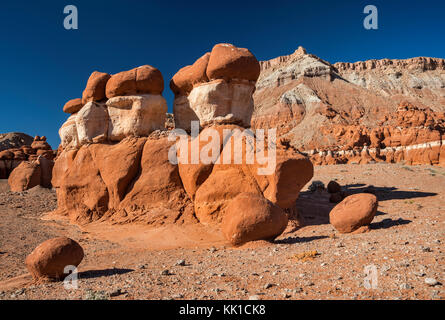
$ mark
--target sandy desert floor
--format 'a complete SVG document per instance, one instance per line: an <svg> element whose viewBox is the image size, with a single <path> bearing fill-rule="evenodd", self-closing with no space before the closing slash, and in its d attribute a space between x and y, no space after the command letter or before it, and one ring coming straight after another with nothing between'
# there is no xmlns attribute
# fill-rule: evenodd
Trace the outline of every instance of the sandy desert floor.
<svg viewBox="0 0 445 320"><path fill-rule="evenodd" d="M321 180L326 184L335 179L349 192L354 193L372 190L379 198L379 210L371 226L371 232L362 234L340 234L329 224L328 213L334 205L329 202L329 194L325 192L308 192L306 187L300 195L297 206L307 225L295 231L291 226L273 243L263 241L253 242L238 248L230 247L218 233L200 226L172 226L155 229L134 225L118 226L101 223L79 227L47 214L56 207L56 197L53 191L37 187L21 193L11 193L5 180L0 180L0 299L445 299L444 288L445 168L425 166L406 166L399 164L371 164L325 166L315 167L314 180ZM79 268L78 289L66 290L62 282L44 283L33 283L24 264L25 257L40 243L49 238L61 235L72 237L84 247L85 257ZM370 274L364 271L369 266L375 266L377 272L371 281L374 287L369 289L364 285Z"/></svg>

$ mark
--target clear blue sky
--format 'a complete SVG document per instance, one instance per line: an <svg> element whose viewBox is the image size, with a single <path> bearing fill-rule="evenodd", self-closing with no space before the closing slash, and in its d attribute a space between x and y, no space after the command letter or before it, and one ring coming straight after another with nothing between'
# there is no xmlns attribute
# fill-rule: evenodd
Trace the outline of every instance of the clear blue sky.
<svg viewBox="0 0 445 320"><path fill-rule="evenodd" d="M351 62L375 58L407 58L417 56L445 57L445 1L424 0L420 1L376 1L282 0L254 1L243 0L207 1L133 1L75 1L69 0L47 1L25 1L17 0L0 3L0 60L1 72L0 83L1 101L0 132L19 131L34 135L46 135L54 149L59 145L58 129L68 116L61 111L66 100L80 97L91 72L97 70L109 73L115 73L146 64L152 65L161 70L165 81L164 93L171 111L173 96L168 86L170 78L182 67L192 63L216 43L227 42L237 46L249 48L260 61L291 53L301 44L310 52L330 62L345 61ZM363 26L363 8L368 4L374 4L379 10L379 30L365 30ZM63 7L70 4L76 5L79 12L79 30L65 30L63 26Z"/></svg>

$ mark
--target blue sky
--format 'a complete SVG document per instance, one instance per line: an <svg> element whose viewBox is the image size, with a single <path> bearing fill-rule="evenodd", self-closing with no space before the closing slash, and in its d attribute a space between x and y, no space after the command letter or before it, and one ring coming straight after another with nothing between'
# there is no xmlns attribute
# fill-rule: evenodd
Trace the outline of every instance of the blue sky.
<svg viewBox="0 0 445 320"><path fill-rule="evenodd" d="M313 0L309 1L250 1L246 0L204 1L112 1L75 1L69 0L47 1L25 1L17 0L0 3L0 60L1 74L0 81L1 103L0 132L20 131L33 135L46 135L54 149L59 145L58 129L68 116L61 109L67 100L80 97L91 72L97 70L109 73L115 73L146 64L152 65L161 70L165 81L164 95L171 111L173 95L168 86L169 80L182 67L192 63L216 43L227 42L237 46L249 48L260 61L291 53L300 45L312 53L330 62L344 61L351 62L375 58L406 58L418 56L445 57L445 2L428 0L418 1L362 1L358 0L344 1ZM63 7L70 4L77 6L79 13L79 30L65 30L63 26ZM363 8L369 4L375 5L379 12L379 30L366 30L363 26Z"/></svg>

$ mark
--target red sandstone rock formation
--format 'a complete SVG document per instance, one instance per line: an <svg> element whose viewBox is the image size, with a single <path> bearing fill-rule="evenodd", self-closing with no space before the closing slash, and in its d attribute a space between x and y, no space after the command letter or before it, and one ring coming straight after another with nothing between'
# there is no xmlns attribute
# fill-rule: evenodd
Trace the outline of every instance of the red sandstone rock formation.
<svg viewBox="0 0 445 320"><path fill-rule="evenodd" d="M1 151L0 154L0 178L4 179L8 178L8 182L12 191L22 191L33 187L39 185L49 188L51 186L50 182L51 180L53 161L55 153L46 141L46 137L42 137L36 136L30 145L23 145L19 148L13 148Z"/></svg>
<svg viewBox="0 0 445 320"><path fill-rule="evenodd" d="M175 94L173 110L175 115L175 127L190 131L190 121L199 121L202 127L214 124L234 123L247 128L250 124L250 120L253 109L253 95L255 82L259 75L260 67L256 58L248 49L238 48L230 44L216 44L211 52L204 55L196 61L193 65L182 68L174 75L170 83L170 87Z"/></svg>
<svg viewBox="0 0 445 320"><path fill-rule="evenodd" d="M183 148L173 149L175 142L167 138L169 131L156 125L166 123L166 110L153 112L143 112L143 110L161 110L162 103L162 76L156 68L146 66L113 75L106 83L106 100L88 102L76 113L71 116L59 131L62 143L53 171L52 185L56 188L58 200L57 213L69 216L71 220L81 223L104 220L120 223L142 223L152 225L161 225L167 223L197 223L210 224L223 229L227 239L236 245L253 240L274 238L283 232L300 190L313 177L313 167L308 158L289 146L281 145L277 146L276 166L266 175L259 174L266 164L257 162L248 163L244 157L239 164L224 162L224 158L235 151L227 145L233 140L223 140L223 129L230 129L242 135L249 123L253 105L252 93L260 69L257 59L246 49L242 49L226 44L215 45L211 54L206 54L191 66L182 69L172 78L171 87L176 95L175 105L181 104L181 108L175 110L174 119L178 128L188 129L193 118L181 116L185 114L209 110L216 111L207 118L198 118L203 129L198 137L182 136L186 143L181 145L189 147L197 142L199 151L211 151L208 156L221 162L209 163L183 163L175 164L170 161L171 151L180 159ZM250 211L242 215L238 215L236 197L241 193L249 197ZM216 140L208 139L208 132L218 133ZM245 147L248 140L241 140ZM263 152L272 152L266 147Z"/></svg>

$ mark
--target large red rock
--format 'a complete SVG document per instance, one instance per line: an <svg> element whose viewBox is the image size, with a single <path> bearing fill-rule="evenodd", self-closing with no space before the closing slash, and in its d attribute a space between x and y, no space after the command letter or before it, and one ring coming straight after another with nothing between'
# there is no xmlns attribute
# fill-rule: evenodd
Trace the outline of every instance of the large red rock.
<svg viewBox="0 0 445 320"><path fill-rule="evenodd" d="M38 165L39 164L41 171L41 175L40 184L42 187L49 188L51 187L52 171L54 165L54 161L45 157L41 156L39 156L37 160Z"/></svg>
<svg viewBox="0 0 445 320"><path fill-rule="evenodd" d="M210 53L206 53L201 57L192 65L184 67L177 72L173 77L170 82L170 87L173 92L177 95L188 95L195 85L202 83L208 82L208 78L206 74L207 65L210 57Z"/></svg>
<svg viewBox="0 0 445 320"><path fill-rule="evenodd" d="M262 196L262 193L253 177L244 173L242 169L241 165L215 165L211 174L201 185L196 192L194 204L196 216L200 222L204 224L215 223L220 223L223 219L225 207L240 193L249 193L258 196Z"/></svg>
<svg viewBox="0 0 445 320"><path fill-rule="evenodd" d="M214 46L211 53L207 67L206 73L209 80L220 79L230 80L233 79L240 79L244 80L255 81L258 79L260 72L260 67L259 63L253 54L248 49L242 48L238 48L231 44L222 43Z"/></svg>
<svg viewBox="0 0 445 320"><path fill-rule="evenodd" d="M361 230L367 230L369 225L372 221L377 211L378 201L375 195L366 193L362 193L360 194L355 194L347 197L332 209L329 215L330 222L339 232L344 233L358 232Z"/></svg>
<svg viewBox="0 0 445 320"><path fill-rule="evenodd" d="M193 220L193 206L189 198L182 185L178 170L178 166L171 163L169 159L169 150L173 143L162 137L160 138L148 138L144 145L141 158L139 174L132 184L128 187L128 191L121 203L120 203L117 213L112 216L118 222L138 221L151 224L175 223L180 221L185 222L189 222Z"/></svg>
<svg viewBox="0 0 445 320"><path fill-rule="evenodd" d="M58 201L58 213L69 216L71 220L81 223L87 223L100 219L108 209L109 195L107 188L101 177L100 172L91 154L89 146L83 146L78 150L69 150L63 151L57 159L54 165L52 177L52 184L56 189Z"/></svg>
<svg viewBox="0 0 445 320"><path fill-rule="evenodd" d="M117 96L141 94L162 94L164 87L164 81L161 72L157 69L149 65L145 65L140 67L118 73L111 76L106 85L106 97L111 98Z"/></svg>
<svg viewBox="0 0 445 320"><path fill-rule="evenodd" d="M258 174L258 169L267 166L257 164L253 166L249 166L252 174L257 180L263 193L265 198L282 208L285 209L293 207L299 195L300 190L312 179L314 172L313 165L309 159L291 149L286 149L278 147L276 150L276 163L275 170L270 174L266 174L262 175Z"/></svg>
<svg viewBox="0 0 445 320"><path fill-rule="evenodd" d="M235 125L218 125L205 128L193 141L188 135L186 145L187 151L182 151L187 153L188 158L181 159L181 155L180 152L183 147L179 147L178 154L178 163L179 173L184 187L191 199L194 199L195 194L200 185L206 180L212 171L214 163L213 161L201 161L200 156L202 152L209 160L213 159L216 161L223 149L224 130L244 130L240 127ZM198 152L195 156L196 160L192 160L192 152ZM213 134L218 134L214 138Z"/></svg>
<svg viewBox="0 0 445 320"><path fill-rule="evenodd" d="M94 144L90 146L90 150L94 162L99 169L100 175L106 186L109 194L109 200L108 209L114 209L118 208L119 204L123 199L131 182L135 178L139 171L142 152L146 139L128 138L117 144Z"/></svg>
<svg viewBox="0 0 445 320"><path fill-rule="evenodd" d="M23 161L12 171L8 179L8 183L11 191L18 192L24 191L41 184L41 169L39 164L35 162L31 162Z"/></svg>
<svg viewBox="0 0 445 320"><path fill-rule="evenodd" d="M245 193L241 193L231 201L226 208L222 224L222 231L226 238L234 245L240 245L249 241L260 240L273 240L285 230L288 223L288 218L284 211L280 208L264 198L265 197Z"/></svg>
<svg viewBox="0 0 445 320"><path fill-rule="evenodd" d="M94 71L90 76L88 80L85 88L82 95L82 103L85 104L91 101L100 101L105 99L106 97L105 91L106 85L111 76L109 74L96 71Z"/></svg>
<svg viewBox="0 0 445 320"><path fill-rule="evenodd" d="M82 99L78 98L70 100L64 105L63 110L66 113L72 114L78 112L82 107L83 106Z"/></svg>
<svg viewBox="0 0 445 320"><path fill-rule="evenodd" d="M68 275L63 273L66 266L73 266L77 267L81 262L84 256L83 248L74 240L64 237L59 237L57 238L49 239L38 246L28 255L25 261L26 266L34 279L39 280L39 279L60 280Z"/></svg>

